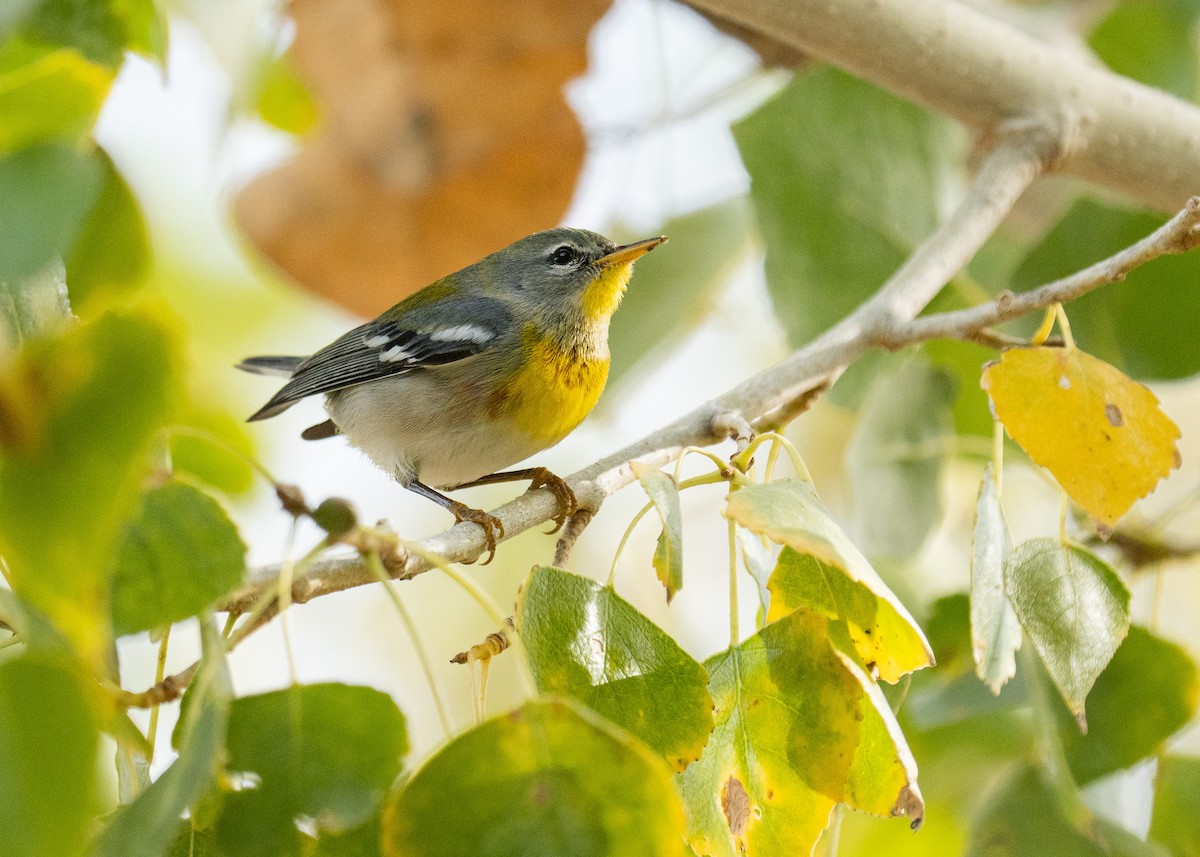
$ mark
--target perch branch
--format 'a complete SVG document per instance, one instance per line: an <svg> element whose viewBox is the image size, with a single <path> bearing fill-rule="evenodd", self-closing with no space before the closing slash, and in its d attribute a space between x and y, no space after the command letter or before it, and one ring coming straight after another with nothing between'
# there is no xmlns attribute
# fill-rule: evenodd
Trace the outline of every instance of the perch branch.
<svg viewBox="0 0 1200 857"><path fill-rule="evenodd" d="M568 477L583 509L598 509L604 499L635 480L630 464L634 460L661 466L673 460L684 447L710 445L744 432L746 423L757 430L774 423L778 414L823 387L887 333L891 342L905 319L911 320L969 260L997 226L1055 149L1049 129L1038 127L1011 134L988 156L972 187L956 211L872 298L834 327L775 366L765 370L658 431ZM293 585L292 600L296 603L373 581L362 560L356 556L317 561ZM551 519L556 509L556 500L545 490L532 491L494 510L509 538ZM473 562L485 549L481 529L465 522L418 543L424 550L455 562ZM219 608L239 613L249 608L264 588L274 586L280 568L268 565L254 574L249 584L226 599ZM409 579L430 569L430 563L413 553L391 564L389 571L395 579Z"/></svg>
<svg viewBox="0 0 1200 857"><path fill-rule="evenodd" d="M759 431L780 425L783 417L795 415L851 363L872 347L894 348L938 337L987 339L986 326L1066 300L1112 281L1161 254L1183 252L1200 243L1200 199L1192 199L1181 213L1146 239L1075 275L1018 295L1007 293L980 307L921 318L914 318L954 274L966 264L1057 150L1047 128L1038 127L1007 135L989 157L958 209L878 292L844 320L782 361L639 441L579 471L568 479L583 508L593 513L607 497L635 480L630 464L636 460L662 467L687 447L707 445L744 436L746 424ZM317 560L293 583L292 602L297 603L375 581L361 556ZM551 520L558 504L547 491L537 490L525 494L495 510L509 537ZM481 531L474 524L459 524L418 543L422 554L437 554L453 562L470 562L486 549ZM218 609L242 614L277 585L278 566L257 569L248 584L225 599ZM161 703L179 696L191 676L185 671L141 693L121 697L129 706ZM386 569L393 579L409 579L432 568L430 562L415 552L392 555ZM569 541L560 544L555 558L564 560L577 533L571 528Z"/></svg>

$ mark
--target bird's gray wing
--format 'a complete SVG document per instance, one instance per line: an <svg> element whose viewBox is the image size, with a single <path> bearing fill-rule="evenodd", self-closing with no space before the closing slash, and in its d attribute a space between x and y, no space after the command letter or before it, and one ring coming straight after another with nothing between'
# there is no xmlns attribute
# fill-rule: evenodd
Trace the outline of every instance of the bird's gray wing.
<svg viewBox="0 0 1200 857"><path fill-rule="evenodd" d="M448 364L474 356L494 345L509 325L510 313L500 301L484 298L441 301L436 312L437 320L430 318L435 313L415 312L396 318L382 317L352 330L299 364L288 382L249 421L256 421L276 415L300 399L430 367Z"/></svg>

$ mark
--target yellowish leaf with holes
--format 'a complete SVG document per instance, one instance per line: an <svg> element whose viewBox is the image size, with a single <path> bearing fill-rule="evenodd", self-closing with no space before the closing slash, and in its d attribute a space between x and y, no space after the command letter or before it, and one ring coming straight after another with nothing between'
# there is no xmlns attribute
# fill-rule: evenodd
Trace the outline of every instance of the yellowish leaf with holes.
<svg viewBox="0 0 1200 857"><path fill-rule="evenodd" d="M1146 495L1181 462L1176 442L1181 432L1162 411L1154 394L1107 363L1075 348L1035 347L1008 350L983 372L982 385L990 396L995 414L1009 434L1037 463L1050 471L1068 495L1102 525L1111 528L1138 499Z"/></svg>

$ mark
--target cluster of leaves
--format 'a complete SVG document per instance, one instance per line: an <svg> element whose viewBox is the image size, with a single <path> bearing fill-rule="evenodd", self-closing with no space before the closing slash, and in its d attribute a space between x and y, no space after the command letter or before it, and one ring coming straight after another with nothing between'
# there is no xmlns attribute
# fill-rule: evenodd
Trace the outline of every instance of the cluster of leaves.
<svg viewBox="0 0 1200 857"><path fill-rule="evenodd" d="M119 173L86 136L127 48L162 58L162 23L151 0L26 0L0 13L0 109L15 118L0 131L0 270L8 344L23 344L0 376L0 553L10 589L0 589L0 618L12 633L0 642L0 844L18 855L159 855L642 854L763 855L809 853L840 805L918 822L926 815L914 758L922 759L934 843L975 854L1158 854L1161 850L1094 816L1081 804L1077 788L1154 755L1196 712L1200 678L1186 651L1130 621L1126 582L1102 557L1060 534L1012 546L1001 508L1000 469L985 471L977 511L969 593L938 601L924 633L878 571L914 557L939 519L939 480L956 436L990 435L989 403L1014 440L1106 529L1173 467L1176 431L1136 379L1185 377L1200 369L1192 325L1197 259L1167 259L1071 307L1074 335L1087 347L1013 349L980 375L990 351L949 342L858 363L836 394L861 415L849 449L857 539L844 533L807 481L753 479L725 467L731 554L755 580L762 603L756 630L700 663L611 587L559 568L534 567L520 592L515 620L534 691L526 704L457 736L426 761L410 758L405 718L391 697L367 687L320 683L235 699L213 606L245 576L245 545L220 504L189 481L161 469L162 429L186 410L179 334L158 309L112 303L135 284L146 255L142 219ZM697 311L664 313L650 304L701 307L758 224L777 313L794 342L804 342L864 300L935 225L960 186L963 140L949 124L834 71L811 69L734 129L752 183L751 196L683 217L666 228L688 252L649 258L614 334L618 354L642 356L669 316L678 334ZM1039 240L1003 233L941 299L942 309L1061 275L1141 237L1157 219L1081 199ZM204 650L171 741L178 758L150 783L151 744L124 712L114 640L194 618ZM1200 759L1162 758L1150 836L1177 854L1195 853ZM651 563L670 599L685 583L679 486L663 472L637 469L664 529ZM894 823L844 831L871 853L913 853L906 826ZM95 758L115 743L122 803L114 810ZM59 259L80 325L53 326L64 286ZM1129 5L1121 3L1093 38L1098 50L1121 41L1104 35Z"/></svg>

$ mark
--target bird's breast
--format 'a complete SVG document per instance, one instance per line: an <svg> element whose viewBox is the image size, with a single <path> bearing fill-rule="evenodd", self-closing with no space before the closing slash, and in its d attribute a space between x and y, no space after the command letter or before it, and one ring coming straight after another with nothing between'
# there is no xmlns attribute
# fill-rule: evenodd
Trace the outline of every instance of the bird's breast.
<svg viewBox="0 0 1200 857"><path fill-rule="evenodd" d="M546 446L555 444L577 427L598 402L608 376L610 359L606 348L565 345L553 336L541 336L528 329L523 334L524 359L521 368L514 374L510 383L494 390L487 403L488 416L494 419L506 419L531 438Z"/></svg>

